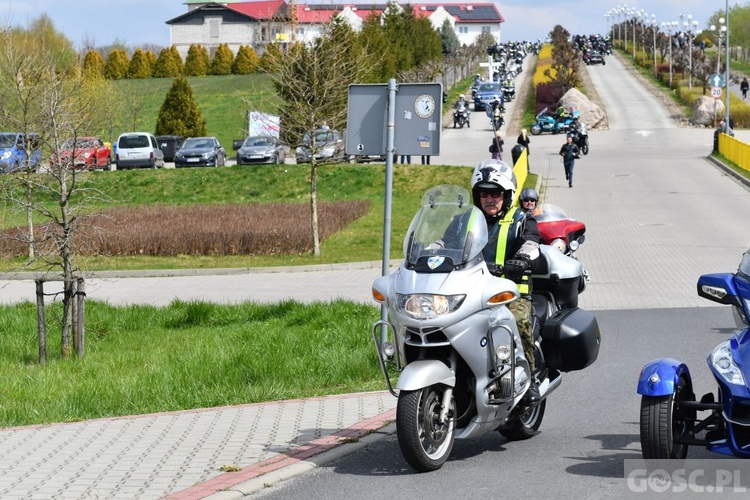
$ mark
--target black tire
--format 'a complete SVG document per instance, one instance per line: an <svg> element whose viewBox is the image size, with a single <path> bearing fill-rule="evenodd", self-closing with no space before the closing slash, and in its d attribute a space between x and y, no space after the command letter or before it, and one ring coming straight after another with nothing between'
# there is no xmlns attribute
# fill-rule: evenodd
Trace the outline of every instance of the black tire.
<svg viewBox="0 0 750 500"><path fill-rule="evenodd" d="M218 159L218 155L214 157L212 163L209 165L212 167L218 167L219 163Z"/></svg>
<svg viewBox="0 0 750 500"><path fill-rule="evenodd" d="M695 399L689 393L685 379L681 377L674 393L666 396L642 396L640 420L640 440L644 459L684 459L688 451L688 445L675 443L676 438L693 436L694 413L680 408L679 401Z"/></svg>
<svg viewBox="0 0 750 500"><path fill-rule="evenodd" d="M531 134L534 135L540 135L542 131L540 127L537 125L535 124L531 126Z"/></svg>
<svg viewBox="0 0 750 500"><path fill-rule="evenodd" d="M585 155L587 155L589 151L589 146L588 141L586 141L581 148L582 153Z"/></svg>
<svg viewBox="0 0 750 500"><path fill-rule="evenodd" d="M397 435L400 449L407 463L417 471L426 472L439 469L447 459L453 447L455 436L455 404L452 399L447 422L441 425L437 420L441 407L441 400L446 387L441 385L435 385L416 391L400 391L398 399L396 419L397 427Z"/></svg>
<svg viewBox="0 0 750 500"><path fill-rule="evenodd" d="M498 430L501 435L512 441L526 440L534 436L541 425L544 416L546 405L546 398L539 405L532 407L528 407L522 408L518 416L510 422L502 426Z"/></svg>

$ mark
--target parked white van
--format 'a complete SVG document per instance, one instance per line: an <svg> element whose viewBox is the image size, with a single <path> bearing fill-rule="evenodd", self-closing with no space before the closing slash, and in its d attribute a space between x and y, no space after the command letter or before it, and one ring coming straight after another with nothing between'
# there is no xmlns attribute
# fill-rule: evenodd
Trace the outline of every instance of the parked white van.
<svg viewBox="0 0 750 500"><path fill-rule="evenodd" d="M164 167L164 155L159 147L154 135L147 132L132 132L130 133L124 133L120 135L116 144L116 151L115 160L117 170L143 167L150 168L159 168Z"/></svg>

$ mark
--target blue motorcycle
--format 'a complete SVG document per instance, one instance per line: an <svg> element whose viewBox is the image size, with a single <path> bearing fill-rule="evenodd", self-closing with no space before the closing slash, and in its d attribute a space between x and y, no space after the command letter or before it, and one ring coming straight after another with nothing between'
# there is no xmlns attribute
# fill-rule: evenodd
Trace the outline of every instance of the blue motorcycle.
<svg viewBox="0 0 750 500"><path fill-rule="evenodd" d="M733 306L734 319L739 329L727 340L718 345L707 358L707 363L718 384L718 397L709 392L696 402L691 376L687 366L678 360L667 358L656 359L645 365L641 372L637 392L642 395L640 421L640 438L643 457L647 459L685 459L689 445L702 446L713 452L750 459L750 391L748 385L750 372L750 249L744 253L738 271L733 274L727 273L701 275L697 284L698 295L712 301ZM697 412L708 412L708 416L699 420Z"/></svg>
<svg viewBox="0 0 750 500"><path fill-rule="evenodd" d="M534 122L530 128L532 135L538 135L544 132L549 132L555 134L567 131L569 127L573 122L573 118L580 116L580 111L574 111L572 115L567 115L561 118L549 113L547 108L545 107L536 117Z"/></svg>

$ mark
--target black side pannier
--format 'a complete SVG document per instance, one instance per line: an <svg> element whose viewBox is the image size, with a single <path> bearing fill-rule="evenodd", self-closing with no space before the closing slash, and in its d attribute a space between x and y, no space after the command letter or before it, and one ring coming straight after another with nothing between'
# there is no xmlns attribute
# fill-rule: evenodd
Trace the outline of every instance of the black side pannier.
<svg viewBox="0 0 750 500"><path fill-rule="evenodd" d="M577 308L560 310L546 320L542 328L542 347L548 368L565 372L583 369L590 365L597 359L600 345L600 333L596 317L591 313L585 310Z"/></svg>

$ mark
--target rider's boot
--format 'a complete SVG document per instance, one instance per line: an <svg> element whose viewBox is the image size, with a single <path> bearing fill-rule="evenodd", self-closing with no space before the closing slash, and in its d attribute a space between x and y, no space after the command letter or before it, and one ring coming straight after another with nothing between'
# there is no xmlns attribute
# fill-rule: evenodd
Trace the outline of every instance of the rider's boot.
<svg viewBox="0 0 750 500"><path fill-rule="evenodd" d="M539 391L538 382L535 376L532 375L529 388L526 392L522 401L530 406L534 406L538 405L541 401L541 395Z"/></svg>

